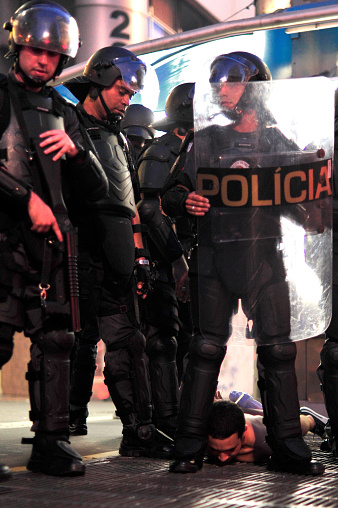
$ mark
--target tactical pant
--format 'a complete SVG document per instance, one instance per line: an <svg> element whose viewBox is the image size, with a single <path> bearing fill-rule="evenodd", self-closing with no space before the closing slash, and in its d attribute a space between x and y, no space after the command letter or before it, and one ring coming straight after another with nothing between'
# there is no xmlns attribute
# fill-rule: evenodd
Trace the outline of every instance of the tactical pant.
<svg viewBox="0 0 338 508"><path fill-rule="evenodd" d="M92 251L86 253L86 232L80 228L80 288L83 329L79 338L79 343L72 373L71 401L71 409L86 408L92 392L92 385L95 371L97 342L102 338L106 347L104 375L106 384L123 426L134 430L142 423L149 423L151 418L151 398L147 358L145 354L145 338L139 329L137 301L133 279L134 257L134 241L131 221L123 217L97 214L95 218L96 247L99 246L99 264L93 261Z"/></svg>
<svg viewBox="0 0 338 508"><path fill-rule="evenodd" d="M144 322L142 330L146 338L146 353L149 359L149 366L154 414L153 420L155 424L166 419L177 416L178 408L178 380L176 360L177 346L177 342L176 338L179 330L178 311L178 305L174 289L170 283L156 280L153 291L146 299L143 303L143 316Z"/></svg>
<svg viewBox="0 0 338 508"><path fill-rule="evenodd" d="M49 275L50 288L47 292L46 309L41 304L39 284L41 277L41 259L32 258L30 251L20 240L12 244L10 260L6 258L7 277L1 281L11 280L11 287L1 286L0 317L0 362L2 367L9 359L12 351L13 336L15 331L22 331L32 340L31 356L26 377L29 384L29 393L31 406L30 417L33 422L32 431L68 435L69 405L69 387L70 353L74 343L74 334L68 331L70 322L69 309L65 292L63 258L60 252L53 253ZM9 238L14 239L16 232L1 235L2 241L7 242Z"/></svg>
<svg viewBox="0 0 338 508"><path fill-rule="evenodd" d="M243 308L248 318L253 320L258 334L258 344L268 344L257 349L260 362L260 387L267 429L271 448L279 451L281 441L301 435L297 386L294 363L296 352L295 346L288 342L290 319L288 294L282 267L273 272L268 262L263 259L260 268L256 266L254 284L247 285L248 272L243 264L248 258L236 254L236 249L227 252L234 257L226 260L222 256L213 258L212 252L208 249L204 249L199 260L205 271L199 274L199 281L193 272L190 278L195 333L190 346L189 359L182 392L179 415L179 423L175 441L175 451L177 458L203 455L207 437L208 417L215 393L219 372L226 350L226 344L231 332L230 320L236 307L237 299L241 296ZM305 454L300 450L301 460L309 458L307 448ZM201 307L196 297L197 293L202 303ZM255 290L248 293L248 287Z"/></svg>
<svg viewBox="0 0 338 508"><path fill-rule="evenodd" d="M332 318L326 333L326 340L322 349L320 356L321 361L317 371L321 384L326 408L330 421L331 430L334 441L335 453L338 453L338 211L334 209L333 220L333 274L332 297Z"/></svg>

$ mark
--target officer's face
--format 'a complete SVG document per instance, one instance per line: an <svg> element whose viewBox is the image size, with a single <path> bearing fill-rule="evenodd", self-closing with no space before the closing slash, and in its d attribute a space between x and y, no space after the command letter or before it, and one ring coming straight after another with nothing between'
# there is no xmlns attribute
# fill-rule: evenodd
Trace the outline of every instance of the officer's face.
<svg viewBox="0 0 338 508"><path fill-rule="evenodd" d="M135 92L121 79L117 79L111 87L105 88L102 92L102 96L107 106L111 113L114 113L124 117L126 108L128 107L130 100L133 96Z"/></svg>
<svg viewBox="0 0 338 508"><path fill-rule="evenodd" d="M242 82L232 82L228 81L220 84L219 93L219 100L221 108L228 110L234 110L243 94L246 84Z"/></svg>
<svg viewBox="0 0 338 508"><path fill-rule="evenodd" d="M22 46L19 55L19 63L22 70L27 76L34 80L42 82L48 82L53 77L60 60L61 54L27 46Z"/></svg>
<svg viewBox="0 0 338 508"><path fill-rule="evenodd" d="M235 460L241 449L242 445L242 438L239 437L237 432L227 438L223 439L216 439L208 435L208 440L207 455L213 457L217 461L221 463L227 463Z"/></svg>

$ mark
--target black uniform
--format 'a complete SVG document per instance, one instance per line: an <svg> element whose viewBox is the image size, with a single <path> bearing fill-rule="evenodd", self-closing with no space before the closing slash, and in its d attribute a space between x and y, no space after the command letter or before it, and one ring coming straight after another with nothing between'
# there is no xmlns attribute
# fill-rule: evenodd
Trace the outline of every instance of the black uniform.
<svg viewBox="0 0 338 508"><path fill-rule="evenodd" d="M320 355L321 362L317 370L323 392L326 409L329 417L329 421L327 427L327 438L322 444L322 449L326 451L332 451L333 455L338 457L338 120L337 91L336 93L335 126L333 173L333 269L332 302L332 318L329 326L326 332L326 339Z"/></svg>
<svg viewBox="0 0 338 508"><path fill-rule="evenodd" d="M230 320L240 297L246 318L253 320L257 335L259 383L264 410L264 422L268 431L267 441L269 445L286 464L290 458L302 464L311 460L311 453L302 440L299 416L299 405L294 364L296 355L296 344L289 341L290 325L290 305L282 254L278 252L277 245L280 240L279 222L272 207L270 220L258 210L247 220L239 215L235 218L225 214L220 217L222 225L212 224L210 211L199 222L198 249L199 281L196 274L197 250L190 266L190 276L193 316L195 333L190 347L189 360L181 397L178 429L175 440L175 454L178 460L193 457L201 467L207 433L208 413L213 401L220 367L226 352L226 343L231 334ZM236 168L236 156L241 164L244 159L250 160L250 153L288 152L297 150L297 146L287 140L278 129L264 127L254 133L242 133L234 131L231 127L215 127L197 133L201 136L200 143L206 142L213 147L205 151L199 146L200 153L211 153L216 168L223 155L233 157L232 167ZM188 192L174 187L163 196L163 209L169 214L181 204L182 213L186 213L184 205ZM195 189L196 172L194 154L190 153L186 160L184 184L191 190ZM216 232L225 232L227 241L215 240ZM210 159L201 162L201 166L210 167ZM269 226L269 235L265 235L265 227ZM232 237L243 241L228 241ZM175 468L175 462L172 471L183 472ZM202 306L198 300L198 294L202 299Z"/></svg>
<svg viewBox="0 0 338 508"><path fill-rule="evenodd" d="M161 212L160 206L159 193L169 174L170 169L177 156L181 140L176 135L169 133L157 139L142 153L138 163L138 168L140 183L141 199L137 205L141 221L147 228L147 242L152 260L155 264L156 273L153 291L141 305L142 313L143 329L147 342L146 352L149 359L150 376L154 409L154 420L158 428L173 437L176 427L176 420L178 409L178 379L176 363L177 345L177 338L179 330L178 305L175 292L175 283L172 272L172 262L180 258L183 253L182 247L174 231L172 220Z"/></svg>
<svg viewBox="0 0 338 508"><path fill-rule="evenodd" d="M175 133L170 132L154 140L148 149L141 153L138 164L140 183L144 198L138 205L139 212L143 222L150 225L152 221L152 216L149 211L158 208L158 194L163 192L163 188L169 177L173 165L181 149L182 141ZM157 268L161 267L162 274L158 273L156 279L170 283L173 290L174 286L171 263L183 253L186 259L189 260L192 247L195 242L195 236L192 225L193 221L187 217L177 217L173 214L169 217L175 217L174 226L181 247L175 247L175 241L169 242L164 247L156 248L155 244L161 245L161 234L156 234L157 227L155 218L152 225L153 237L150 241L151 255L156 262ZM179 324L174 327L177 344L176 361L178 372L178 380L181 381L183 370L183 360L189 348L192 330L192 324L190 302L184 303L175 299L173 301L178 310ZM166 227L169 232L172 227L172 218L164 219L162 214L161 224L167 223ZM156 325L163 328L164 323ZM171 232L169 237L174 238Z"/></svg>
<svg viewBox="0 0 338 508"><path fill-rule="evenodd" d="M85 126L93 142L109 182L109 196L95 204L89 211L91 223L87 221L87 214L74 220L79 225L80 265L80 289L83 307L87 309L83 322L84 328L81 335L73 371L70 402L72 410L85 407L90 400L93 376L95 371L96 347L98 341L101 337L106 346L104 375L106 384L117 411L122 421L124 438L120 448L120 454L130 454L134 452L124 447L140 427L151 424L152 411L147 358L145 352L146 340L140 330L135 283L133 275L135 255L134 235L131 218L135 216L135 206L131 172L128 163L128 144L120 132L118 123L101 122L86 113L80 103L78 107L83 117ZM88 370L92 374L88 378ZM96 321L98 316L98 330Z"/></svg>
<svg viewBox="0 0 338 508"><path fill-rule="evenodd" d="M45 450L51 447L54 459L58 442L64 441L63 446L67 448L69 408L69 359L74 340L72 330L70 297L67 279L71 278L73 282L72 290L76 296L76 256L68 278L64 243L60 245L53 234L45 235L32 232L26 206L32 189L52 208L64 236L73 231L63 202L74 190L74 184L82 191L82 199L93 200L102 198L107 193L107 180L96 158L86 149L85 130L82 135L76 112L50 87L43 87L39 93L30 92L10 73L8 78L3 78L0 83L1 134L0 147L1 168L0 179L0 342L0 367L8 362L12 355L14 331L22 331L32 340L31 357L27 375L31 405L30 417L33 422L32 430L37 433L33 441L33 453L27 468L54 474L59 473L47 464L42 464L39 449ZM80 150L76 158L53 162L51 156L45 156L40 148L38 135L53 128L63 128ZM62 456L62 446L58 452Z"/></svg>

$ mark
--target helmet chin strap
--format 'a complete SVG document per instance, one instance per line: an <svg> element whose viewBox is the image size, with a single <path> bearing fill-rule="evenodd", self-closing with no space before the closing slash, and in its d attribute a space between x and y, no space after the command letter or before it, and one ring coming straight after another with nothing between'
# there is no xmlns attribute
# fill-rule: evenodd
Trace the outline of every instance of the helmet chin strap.
<svg viewBox="0 0 338 508"><path fill-rule="evenodd" d="M122 115L117 114L110 111L102 95L101 90L99 90L98 96L99 96L101 103L105 111L106 115L106 121L110 124L116 124L122 120Z"/></svg>
<svg viewBox="0 0 338 508"><path fill-rule="evenodd" d="M23 71L20 65L18 59L15 64L15 72L20 75L21 79L22 78L25 85L32 88L40 88L46 85L46 81L39 79L34 79L29 76L25 73Z"/></svg>

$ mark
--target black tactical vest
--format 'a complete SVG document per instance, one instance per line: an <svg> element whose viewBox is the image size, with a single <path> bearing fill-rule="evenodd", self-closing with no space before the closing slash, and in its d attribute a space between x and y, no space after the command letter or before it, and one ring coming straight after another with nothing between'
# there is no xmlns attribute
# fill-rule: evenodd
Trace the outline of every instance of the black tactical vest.
<svg viewBox="0 0 338 508"><path fill-rule="evenodd" d="M44 149L39 146L42 140L39 135L46 131L56 129L64 130L64 124L62 108L55 100L49 89L40 93L29 91L13 82L8 80L8 88L4 87L4 100L10 101L10 117L4 132L0 140L0 152L1 162L10 174L24 183L33 186L38 192L53 208L54 212L60 211L53 206L60 204L63 209L61 185L61 166L60 161L53 162L51 154L45 156ZM46 182L45 177L45 168L53 175L52 182Z"/></svg>
<svg viewBox="0 0 338 508"><path fill-rule="evenodd" d="M104 211L119 214L130 217L135 215L135 202L131 176L125 152L122 146L122 140L119 144L120 135L109 131L85 118L85 124L88 133L92 140L98 155L99 159L108 179L109 185L109 197L96 202L93 207Z"/></svg>

